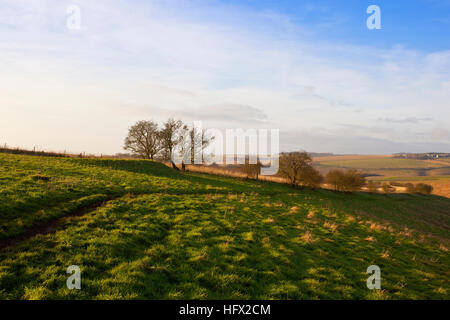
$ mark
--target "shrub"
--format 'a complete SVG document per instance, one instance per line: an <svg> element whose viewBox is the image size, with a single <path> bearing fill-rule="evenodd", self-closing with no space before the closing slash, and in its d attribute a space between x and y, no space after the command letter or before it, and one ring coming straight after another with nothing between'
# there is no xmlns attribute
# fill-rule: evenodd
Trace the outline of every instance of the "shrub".
<svg viewBox="0 0 450 320"><path fill-rule="evenodd" d="M394 193L395 191L395 189L391 184L387 183L383 183L382 188L384 192L388 194L390 193Z"/></svg>
<svg viewBox="0 0 450 320"><path fill-rule="evenodd" d="M247 179L249 178L253 178L257 180L258 180L259 176L261 172L261 162L258 160L256 164L250 164L248 159L246 159L245 164L243 170L246 175L247 175Z"/></svg>
<svg viewBox="0 0 450 320"><path fill-rule="evenodd" d="M345 191L351 192L355 192L361 190L361 189L365 184L365 179L358 171L354 169L349 169L351 170L347 170L344 174L344 185Z"/></svg>
<svg viewBox="0 0 450 320"><path fill-rule="evenodd" d="M343 181L343 171L335 169L336 170L330 170L326 176L326 182L330 185L332 185L335 190L339 191L341 186L341 182Z"/></svg>
<svg viewBox="0 0 450 320"><path fill-rule="evenodd" d="M365 183L365 179L357 170L351 169L344 171L335 169L328 172L326 179L327 183L333 186L335 190L340 191L351 192L355 192L361 190Z"/></svg>
<svg viewBox="0 0 450 320"><path fill-rule="evenodd" d="M390 185L396 187L405 187L406 185L406 184L398 182L390 182Z"/></svg>
<svg viewBox="0 0 450 320"><path fill-rule="evenodd" d="M416 193L416 189L414 185L415 184L410 183L406 183L405 186L407 189L407 193L411 193L412 194Z"/></svg>
<svg viewBox="0 0 450 320"><path fill-rule="evenodd" d="M310 187L311 188L315 188L319 187L324 180L324 178L319 171L314 168L311 166L307 166L300 171L299 176L299 184L302 186Z"/></svg>
<svg viewBox="0 0 450 320"><path fill-rule="evenodd" d="M281 154L279 161L279 175L287 179L292 186L295 187L301 186L316 187L323 181L323 177L317 170L312 167L312 160L310 156L305 152L292 152L294 153Z"/></svg>
<svg viewBox="0 0 450 320"><path fill-rule="evenodd" d="M373 181L369 181L367 184L367 188L368 192L375 193L379 192L378 191L378 189L379 185Z"/></svg>
<svg viewBox="0 0 450 320"><path fill-rule="evenodd" d="M415 187L416 193L418 193L428 195L432 193L433 189L434 188L430 185L422 183L417 183Z"/></svg>

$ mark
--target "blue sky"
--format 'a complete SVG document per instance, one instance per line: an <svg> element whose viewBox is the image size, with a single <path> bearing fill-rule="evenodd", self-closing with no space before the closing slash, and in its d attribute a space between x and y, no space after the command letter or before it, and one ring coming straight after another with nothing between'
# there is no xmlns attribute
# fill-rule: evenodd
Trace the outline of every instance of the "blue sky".
<svg viewBox="0 0 450 320"><path fill-rule="evenodd" d="M381 154L400 152L450 151L450 0L343 1L157 0L152 1L100 0L57 1L53 0L0 0L0 141L13 146L103 154L120 152L128 127L137 120L150 119L161 121L170 116L189 121L203 121L205 126L217 128L280 128L281 146L283 151L304 149L319 152ZM381 30L367 30L367 7L374 4L381 8ZM80 10L80 28L75 30L67 27L69 5L76 5Z"/></svg>
<svg viewBox="0 0 450 320"><path fill-rule="evenodd" d="M314 36L316 40L331 40L351 44L369 45L384 48L389 48L396 45L403 45L409 48L415 48L427 51L444 50L450 47L450 0L377 0L373 1L357 0L332 0L312 1L290 0L240 0L226 1L222 0L220 3L245 7L251 10L271 11L281 13L287 16L295 23L311 26L315 29ZM381 8L382 18L382 30L376 32L366 29L366 20L369 15L364 14L368 5L377 5Z"/></svg>

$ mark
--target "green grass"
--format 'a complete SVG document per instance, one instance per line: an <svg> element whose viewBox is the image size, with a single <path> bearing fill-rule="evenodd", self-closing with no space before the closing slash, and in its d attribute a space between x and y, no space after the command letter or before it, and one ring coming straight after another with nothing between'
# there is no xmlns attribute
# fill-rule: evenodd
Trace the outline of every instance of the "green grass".
<svg viewBox="0 0 450 320"><path fill-rule="evenodd" d="M56 231L43 235L36 235L19 243L0 250L0 298L5 299L422 299L449 299L450 294L448 290L450 257L449 253L450 199L435 196L401 195L343 194L325 190L295 190L285 185L242 180L208 175L178 173L163 165L149 161L52 158L0 154L0 241L24 235L37 224L56 218L63 219ZM380 266L382 274L382 290L371 291L366 288L367 267L373 264ZM66 270L71 264L81 267L82 290L66 289ZM104 204L81 215L68 218L62 218L104 200ZM39 180L37 176L49 177L49 181Z"/></svg>

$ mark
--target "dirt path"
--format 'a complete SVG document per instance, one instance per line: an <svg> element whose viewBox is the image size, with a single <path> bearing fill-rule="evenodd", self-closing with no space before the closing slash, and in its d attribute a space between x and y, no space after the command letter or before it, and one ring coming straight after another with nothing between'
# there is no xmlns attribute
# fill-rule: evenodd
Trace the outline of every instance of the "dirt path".
<svg viewBox="0 0 450 320"><path fill-rule="evenodd" d="M120 195L112 196L62 216L52 219L44 221L36 221L23 233L19 235L0 240L0 250L11 248L16 246L21 243L38 235L44 235L53 233L59 230L62 230L72 223L73 218L82 216L94 211L98 208L103 206L107 203L127 196L127 194L122 194ZM155 194L160 194L171 195L170 193L166 193L158 191L156 192L146 192L133 194L137 196ZM172 195L177 195L193 194L190 192L184 192L180 193L173 193ZM210 194L214 192L205 192L205 194ZM224 193L215 191L215 194L220 193L218 194Z"/></svg>
<svg viewBox="0 0 450 320"><path fill-rule="evenodd" d="M45 221L40 221L34 222L32 226L24 233L20 235L11 237L6 239L0 240L0 250L18 245L22 242L31 238L37 235L43 235L53 233L60 229L64 229L67 225L71 223L71 218L81 216L91 212L104 205L108 202L123 197L118 195L117 197L113 197L91 204L88 206L77 210L64 216L49 220Z"/></svg>

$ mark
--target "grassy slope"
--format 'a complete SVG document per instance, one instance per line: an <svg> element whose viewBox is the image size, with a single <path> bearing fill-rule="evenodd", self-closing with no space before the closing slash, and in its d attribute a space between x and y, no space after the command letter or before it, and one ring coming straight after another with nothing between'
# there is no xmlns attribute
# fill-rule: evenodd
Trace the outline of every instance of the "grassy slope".
<svg viewBox="0 0 450 320"><path fill-rule="evenodd" d="M318 298L450 298L448 289L450 257L449 253L450 199L435 196L340 194L325 190L294 190L286 186L272 183L246 182L229 178L195 174L180 174L162 165L148 161L123 161L37 157L0 154L0 240L22 235L37 222L63 216L102 200L114 198L95 210L67 220L68 225L51 234L36 236L14 247L3 248L0 252L0 298L264 298L288 299ZM372 264L380 265L382 272L382 291L371 291L366 288L366 268ZM66 267L76 264L82 268L82 291L69 291L66 287ZM49 177L50 181L36 180L36 175Z"/></svg>

